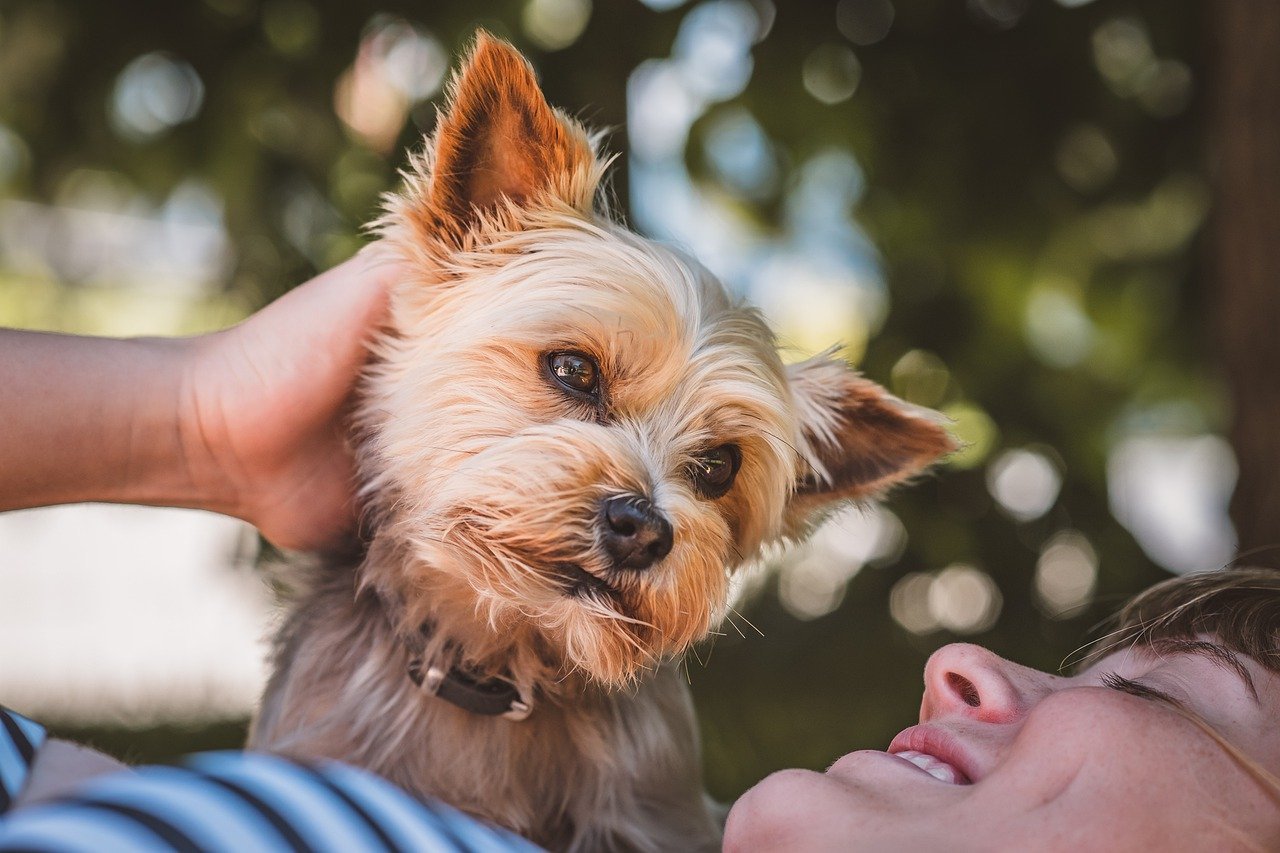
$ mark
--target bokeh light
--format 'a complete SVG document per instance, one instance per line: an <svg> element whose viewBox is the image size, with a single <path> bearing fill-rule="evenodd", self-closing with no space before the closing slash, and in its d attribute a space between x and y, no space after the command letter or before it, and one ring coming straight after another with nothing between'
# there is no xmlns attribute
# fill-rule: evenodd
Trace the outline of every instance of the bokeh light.
<svg viewBox="0 0 1280 853"><path fill-rule="evenodd" d="M781 177L776 155L768 138L759 124L749 112L741 107L717 111L706 131L704 145L707 159L724 185L754 199L764 199L775 195Z"/></svg>
<svg viewBox="0 0 1280 853"><path fill-rule="evenodd" d="M563 49L571 45L581 36L589 21L592 9L591 0L526 0L521 18L524 31L533 42L543 49L553 51Z"/></svg>
<svg viewBox="0 0 1280 853"><path fill-rule="evenodd" d="M1069 282L1043 282L1035 286L1028 297L1025 313L1025 333L1032 350L1044 363L1061 368L1072 367L1081 363L1090 354L1096 338L1095 326L1084 310L1076 291Z"/></svg>
<svg viewBox="0 0 1280 853"><path fill-rule="evenodd" d="M1034 585L1037 601L1043 612L1055 619L1076 615L1091 601L1097 582L1099 567L1097 554L1087 537L1077 531L1067 530L1056 534L1044 545L1036 564Z"/></svg>
<svg viewBox="0 0 1280 853"><path fill-rule="evenodd" d="M750 51L763 25L760 15L751 3L740 0L714 0L695 6L683 20L672 48L672 56L684 81L696 96L707 101L723 101L738 95L748 83L754 66Z"/></svg>
<svg viewBox="0 0 1280 853"><path fill-rule="evenodd" d="M906 533L900 521L888 510L878 507L847 507L824 522L811 537L788 554L779 572L778 589L780 602L790 614L801 620L815 619L833 612L843 601L849 581L868 563L890 563L900 555L906 543Z"/></svg>
<svg viewBox="0 0 1280 853"><path fill-rule="evenodd" d="M412 106L440 91L447 69L448 57L439 41L427 30L402 19L380 14L369 23L354 63L339 79L334 89L334 111L355 136L376 152L387 154L398 137Z"/></svg>
<svg viewBox="0 0 1280 853"><path fill-rule="evenodd" d="M988 574L971 565L955 564L940 571L930 584L927 599L930 612L940 626L956 634L969 635L981 633L991 628L999 617L1003 602L999 589Z"/></svg>
<svg viewBox="0 0 1280 853"><path fill-rule="evenodd" d="M1019 448L1005 451L990 464L987 471L987 483L989 491L1003 510L1017 521L1028 521L1041 517L1052 507L1058 496L1062 481L1061 475L1052 460L1044 453L1032 448Z"/></svg>
<svg viewBox="0 0 1280 853"><path fill-rule="evenodd" d="M936 630L941 626L930 606L929 593L934 579L932 575L920 572L913 572L905 575L896 582L890 593L889 606L891 617L902 627L913 634L922 635Z"/></svg>
<svg viewBox="0 0 1280 853"><path fill-rule="evenodd" d="M976 19L998 30L1010 29L1016 25L1026 13L1030 5L1030 0L968 0L967 7L971 15Z"/></svg>
<svg viewBox="0 0 1280 853"><path fill-rule="evenodd" d="M970 564L951 564L937 573L909 573L897 582L890 593L890 614L896 622L911 633L921 635L943 630L959 635L978 634L991 629L999 617L1003 603L1002 595L991 576Z"/></svg>
<svg viewBox="0 0 1280 853"><path fill-rule="evenodd" d="M999 431L995 421L980 407L969 400L944 406L940 411L950 422L947 428L960 444L959 448L947 458L947 466L963 469L973 468L981 465L999 442Z"/></svg>
<svg viewBox="0 0 1280 853"><path fill-rule="evenodd" d="M806 91L824 104L833 105L849 99L855 92L861 79L861 65L853 51L847 46L833 43L817 47L806 57L802 70L803 83Z"/></svg>
<svg viewBox="0 0 1280 853"><path fill-rule="evenodd" d="M196 117L201 109L204 97L204 84L191 65L167 54L157 52L146 54L135 59L126 66L117 79L110 101L112 125L120 135L130 140L146 141Z"/></svg>
<svg viewBox="0 0 1280 853"><path fill-rule="evenodd" d="M1097 125L1083 124L1075 127L1063 138L1056 155L1056 163L1059 174L1072 187L1082 192L1092 192L1104 187L1114 176L1118 167L1118 156L1110 137Z"/></svg>
<svg viewBox="0 0 1280 853"><path fill-rule="evenodd" d="M27 171L30 163L30 152L26 144L20 136L0 123L0 189L9 184Z"/></svg>
<svg viewBox="0 0 1280 853"><path fill-rule="evenodd" d="M1212 435L1187 436L1133 435L1119 439L1107 457L1107 486L1112 514L1131 531L1145 552L1154 560L1172 571L1181 573L1219 568L1231 560L1236 548L1235 535L1227 515L1227 505L1236 481L1237 467L1232 449L1222 438Z"/></svg>
<svg viewBox="0 0 1280 853"><path fill-rule="evenodd" d="M890 387L895 394L905 400L914 404L933 408L943 402L950 384L950 372L940 357L926 350L914 349L904 354L893 366L890 376Z"/></svg>
<svg viewBox="0 0 1280 853"><path fill-rule="evenodd" d="M320 32L320 15L314 6L304 0L270 0L262 7L262 26L265 37L274 49L284 55L293 57L305 55L315 48Z"/></svg>
<svg viewBox="0 0 1280 853"><path fill-rule="evenodd" d="M840 0L836 7L836 22L838 30L855 45L865 46L874 44L884 39L889 33L895 17L895 9L891 0Z"/></svg>

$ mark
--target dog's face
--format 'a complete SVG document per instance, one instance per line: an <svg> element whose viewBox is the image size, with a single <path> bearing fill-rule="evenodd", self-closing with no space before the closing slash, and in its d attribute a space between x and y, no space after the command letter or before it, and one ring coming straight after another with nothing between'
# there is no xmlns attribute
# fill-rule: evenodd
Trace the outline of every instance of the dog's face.
<svg viewBox="0 0 1280 853"><path fill-rule="evenodd" d="M403 194L391 201L381 232L418 274L394 293L391 330L382 341L360 414L368 435L362 452L369 493L386 532L412 554L411 567L389 581L406 601L447 589L455 603L497 636L535 642L566 670L578 668L605 685L622 685L659 658L679 652L708 632L724 607L730 573L771 538L799 532L813 512L834 501L868 496L918 471L952 446L944 432L828 356L784 368L768 328L755 311L731 300L710 274L691 259L630 233L595 211L593 203L604 166L581 127L547 106L526 63L512 48L482 34L470 59L454 82L451 102Z"/></svg>

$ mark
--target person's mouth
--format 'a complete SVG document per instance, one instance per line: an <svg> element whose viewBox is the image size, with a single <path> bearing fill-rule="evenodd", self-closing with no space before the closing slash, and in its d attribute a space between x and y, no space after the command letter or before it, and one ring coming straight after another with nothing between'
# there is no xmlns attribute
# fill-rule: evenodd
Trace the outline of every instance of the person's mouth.
<svg viewBox="0 0 1280 853"><path fill-rule="evenodd" d="M904 760L918 768L934 778L950 784L972 784L965 775L948 763L926 753L909 750L899 752L891 753L897 757Z"/></svg>
<svg viewBox="0 0 1280 853"><path fill-rule="evenodd" d="M951 734L930 726L915 726L905 730L895 738L888 749L889 753L910 764L932 777L948 784L967 785L975 781L972 762L964 749Z"/></svg>

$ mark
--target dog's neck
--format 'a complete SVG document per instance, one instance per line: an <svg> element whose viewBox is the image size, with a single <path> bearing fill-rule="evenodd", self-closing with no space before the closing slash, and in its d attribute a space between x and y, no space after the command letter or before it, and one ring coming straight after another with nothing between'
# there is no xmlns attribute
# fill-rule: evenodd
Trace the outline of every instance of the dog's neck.
<svg viewBox="0 0 1280 853"><path fill-rule="evenodd" d="M426 694L448 702L468 712L482 716L499 716L516 722L527 718L534 708L532 694L523 694L508 671L495 675L487 675L468 665L465 652L446 640L441 644L432 642L436 627L429 621L422 623L417 631L405 636L390 613L392 606L380 598L379 606L388 616L389 623L408 653L409 660L405 676Z"/></svg>
<svg viewBox="0 0 1280 853"><path fill-rule="evenodd" d="M357 595L368 597L377 607L407 659L404 676L424 692L424 701L443 700L477 715L521 720L529 715L538 699L565 699L581 686L581 678L567 676L536 650L538 645L511 634L504 635L478 623L474 615L443 611L424 600L411 604L385 580L362 572ZM447 602L453 598L443 594L438 598ZM372 554L386 551L373 547Z"/></svg>

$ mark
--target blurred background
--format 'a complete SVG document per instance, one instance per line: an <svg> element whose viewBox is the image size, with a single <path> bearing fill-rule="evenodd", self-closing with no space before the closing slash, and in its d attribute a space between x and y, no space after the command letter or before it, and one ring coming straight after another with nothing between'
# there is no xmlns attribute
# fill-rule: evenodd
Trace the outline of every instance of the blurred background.
<svg viewBox="0 0 1280 853"><path fill-rule="evenodd" d="M727 799L781 766L823 767L851 747L882 747L917 714L925 657L944 642L970 640L1050 671L1069 661L1095 623L1129 594L1170 573L1215 568L1234 560L1275 565L1280 496L1280 261L1270 231L1280 214L1280 4L1226 0L846 0L804 3L763 0L341 0L0 0L0 325L115 335L186 334L223 327L354 252L409 151L433 125L444 80L478 25L512 40L533 60L552 102L611 132L614 190L633 228L683 245L769 314L796 359L840 339L858 367L905 399L946 412L967 447L933 475L874 508L851 509L744 580L734 616L687 666L703 725L709 788ZM0 515L0 701L119 755L152 761L197 748L238 745L261 682L275 605L258 561L258 537L235 521L188 511L81 505Z"/></svg>

